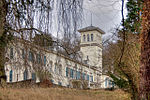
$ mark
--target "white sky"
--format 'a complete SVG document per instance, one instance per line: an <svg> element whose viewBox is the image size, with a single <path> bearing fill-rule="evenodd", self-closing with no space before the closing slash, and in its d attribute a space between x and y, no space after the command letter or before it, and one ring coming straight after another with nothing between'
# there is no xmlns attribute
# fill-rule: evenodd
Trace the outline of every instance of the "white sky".
<svg viewBox="0 0 150 100"><path fill-rule="evenodd" d="M91 12L92 14L92 25L98 27L106 32L105 36L111 35L111 31L110 30L114 28L119 25L120 25L122 16L121 15L121 10L122 0L84 0L83 9L84 11L84 15L83 24L82 28L91 25ZM124 12L125 16L127 12L125 8ZM126 0L125 1L126 3Z"/></svg>

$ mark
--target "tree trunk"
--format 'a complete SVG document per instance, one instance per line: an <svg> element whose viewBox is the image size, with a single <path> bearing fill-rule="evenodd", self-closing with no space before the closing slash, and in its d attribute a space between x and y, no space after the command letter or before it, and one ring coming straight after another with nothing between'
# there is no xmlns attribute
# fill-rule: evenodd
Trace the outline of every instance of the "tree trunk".
<svg viewBox="0 0 150 100"><path fill-rule="evenodd" d="M140 100L150 100L150 0L144 0L144 6L142 18L142 27L141 42L141 60L140 75L140 84L139 88L140 94L139 92L140 98Z"/></svg>
<svg viewBox="0 0 150 100"><path fill-rule="evenodd" d="M7 8L8 7L7 4L6 0L0 0L0 81L1 83L1 79L6 79L4 67L5 59L5 55L4 57L5 53L6 39L6 31L5 26L6 22Z"/></svg>

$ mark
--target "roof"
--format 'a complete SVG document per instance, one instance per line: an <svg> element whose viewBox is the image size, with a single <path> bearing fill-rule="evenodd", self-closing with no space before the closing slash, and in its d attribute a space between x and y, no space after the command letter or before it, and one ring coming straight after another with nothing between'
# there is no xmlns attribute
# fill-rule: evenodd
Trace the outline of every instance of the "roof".
<svg viewBox="0 0 150 100"><path fill-rule="evenodd" d="M94 26L90 26L83 28L77 31L82 32L92 31L95 30L101 33L101 34L105 34L105 32L99 28Z"/></svg>

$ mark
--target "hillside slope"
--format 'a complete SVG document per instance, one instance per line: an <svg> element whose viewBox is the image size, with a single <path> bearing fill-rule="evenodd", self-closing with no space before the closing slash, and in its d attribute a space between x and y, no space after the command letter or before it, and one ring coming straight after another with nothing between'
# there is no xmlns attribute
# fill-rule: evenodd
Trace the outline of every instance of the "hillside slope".
<svg viewBox="0 0 150 100"><path fill-rule="evenodd" d="M23 89L0 89L0 100L129 100L129 95L125 93L120 90L111 91L99 90L81 90L61 88L31 88L25 89L21 88Z"/></svg>

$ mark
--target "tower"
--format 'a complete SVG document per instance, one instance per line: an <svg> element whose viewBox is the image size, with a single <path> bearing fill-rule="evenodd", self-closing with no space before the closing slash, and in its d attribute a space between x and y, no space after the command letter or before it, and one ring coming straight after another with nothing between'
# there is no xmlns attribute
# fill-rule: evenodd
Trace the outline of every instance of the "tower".
<svg viewBox="0 0 150 100"><path fill-rule="evenodd" d="M82 57L84 58L82 58L85 62L86 63L90 65L90 66L94 66L98 69L96 70L102 70L102 34L105 34L105 32L99 28L97 27L92 26L88 26L88 27L78 30L81 34L80 50L82 52L83 56Z"/></svg>

